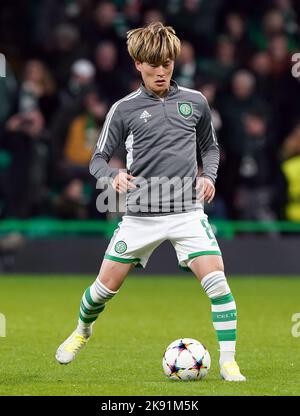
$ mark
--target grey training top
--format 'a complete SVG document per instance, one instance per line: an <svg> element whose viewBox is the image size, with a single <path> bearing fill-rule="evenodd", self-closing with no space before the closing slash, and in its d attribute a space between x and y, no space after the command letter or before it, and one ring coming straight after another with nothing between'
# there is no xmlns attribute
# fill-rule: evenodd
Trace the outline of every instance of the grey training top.
<svg viewBox="0 0 300 416"><path fill-rule="evenodd" d="M215 183L219 161L219 150L216 136L211 119L211 113L206 98L198 91L178 86L176 82L171 81L170 89L165 97L161 98L141 85L139 89L116 102L111 108L107 116L100 136L90 163L90 173L97 179L106 177L113 178L119 173L118 169L109 167L108 163L117 147L123 142L127 151L127 172L138 178L132 181L138 186L127 193L126 200L127 215L159 215L184 212L202 208L202 204L195 197L195 182L198 170L197 165L197 153L201 156L203 167L203 172L201 176L206 176ZM192 197L186 197L192 191Z"/></svg>

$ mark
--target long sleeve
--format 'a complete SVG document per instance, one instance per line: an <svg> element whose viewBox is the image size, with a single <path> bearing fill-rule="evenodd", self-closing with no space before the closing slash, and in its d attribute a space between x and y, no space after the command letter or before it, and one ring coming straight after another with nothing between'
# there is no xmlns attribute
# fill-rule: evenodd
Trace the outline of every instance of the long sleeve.
<svg viewBox="0 0 300 416"><path fill-rule="evenodd" d="M206 98L203 103L203 110L202 115L196 127L197 142L197 146L200 153L201 158L203 167L203 171L202 175L210 178L214 183L217 177L217 172L219 164L220 153L216 135L212 122L211 113L208 103L207 103Z"/></svg>
<svg viewBox="0 0 300 416"><path fill-rule="evenodd" d="M120 170L116 168L111 168L108 164L114 152L118 147L121 141L126 137L126 133L123 122L116 104L114 104L111 108L107 116L93 155L89 165L90 173L97 179L108 177L114 178Z"/></svg>

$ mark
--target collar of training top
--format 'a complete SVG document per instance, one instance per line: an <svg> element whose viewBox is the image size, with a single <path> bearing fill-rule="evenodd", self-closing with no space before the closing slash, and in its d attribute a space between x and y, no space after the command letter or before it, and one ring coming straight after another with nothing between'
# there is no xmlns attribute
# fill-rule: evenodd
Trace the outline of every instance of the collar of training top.
<svg viewBox="0 0 300 416"><path fill-rule="evenodd" d="M178 84L173 80L171 80L170 83L170 87L168 92L165 97L168 97L174 95L178 90ZM148 90L145 86L143 82L142 81L140 88L145 94L153 98L160 99L160 97L150 90Z"/></svg>

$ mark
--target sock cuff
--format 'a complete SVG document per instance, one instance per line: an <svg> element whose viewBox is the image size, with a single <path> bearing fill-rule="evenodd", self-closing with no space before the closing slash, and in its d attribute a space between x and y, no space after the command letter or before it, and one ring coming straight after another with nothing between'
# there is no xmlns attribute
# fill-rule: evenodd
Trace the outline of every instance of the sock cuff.
<svg viewBox="0 0 300 416"><path fill-rule="evenodd" d="M98 303L104 303L112 298L117 292L112 291L109 289L102 283L97 279L96 279L89 289L90 295L92 299L93 302Z"/></svg>
<svg viewBox="0 0 300 416"><path fill-rule="evenodd" d="M204 289L211 283L213 283L218 277L218 281L220 279L227 280L223 271L213 271L208 274L201 279L201 284Z"/></svg>
<svg viewBox="0 0 300 416"><path fill-rule="evenodd" d="M106 287L103 283L98 280L100 279L96 279L95 283L96 283L98 287L99 287L103 290L107 292L109 294L114 295L118 293L119 291L120 290L114 291L113 291Z"/></svg>
<svg viewBox="0 0 300 416"><path fill-rule="evenodd" d="M109 289L97 279L96 279L92 286L91 287L92 291L97 297L99 299L105 300L105 301L110 299L118 292L114 292Z"/></svg>
<svg viewBox="0 0 300 416"><path fill-rule="evenodd" d="M210 298L215 298L226 295L230 293L230 289L228 285L226 277L223 271L215 271L208 274L201 280L201 284L203 288L209 297Z"/></svg>

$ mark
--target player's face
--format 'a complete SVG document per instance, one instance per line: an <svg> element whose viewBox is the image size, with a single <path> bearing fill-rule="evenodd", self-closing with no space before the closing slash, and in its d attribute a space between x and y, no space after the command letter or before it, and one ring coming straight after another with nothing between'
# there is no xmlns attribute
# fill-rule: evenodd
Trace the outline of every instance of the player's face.
<svg viewBox="0 0 300 416"><path fill-rule="evenodd" d="M159 96L164 96L168 89L169 89L170 83L174 68L174 61L169 59L162 64L158 65L154 65L144 62L143 63L139 62L135 62L136 67L141 73L142 78L146 88L152 91Z"/></svg>

